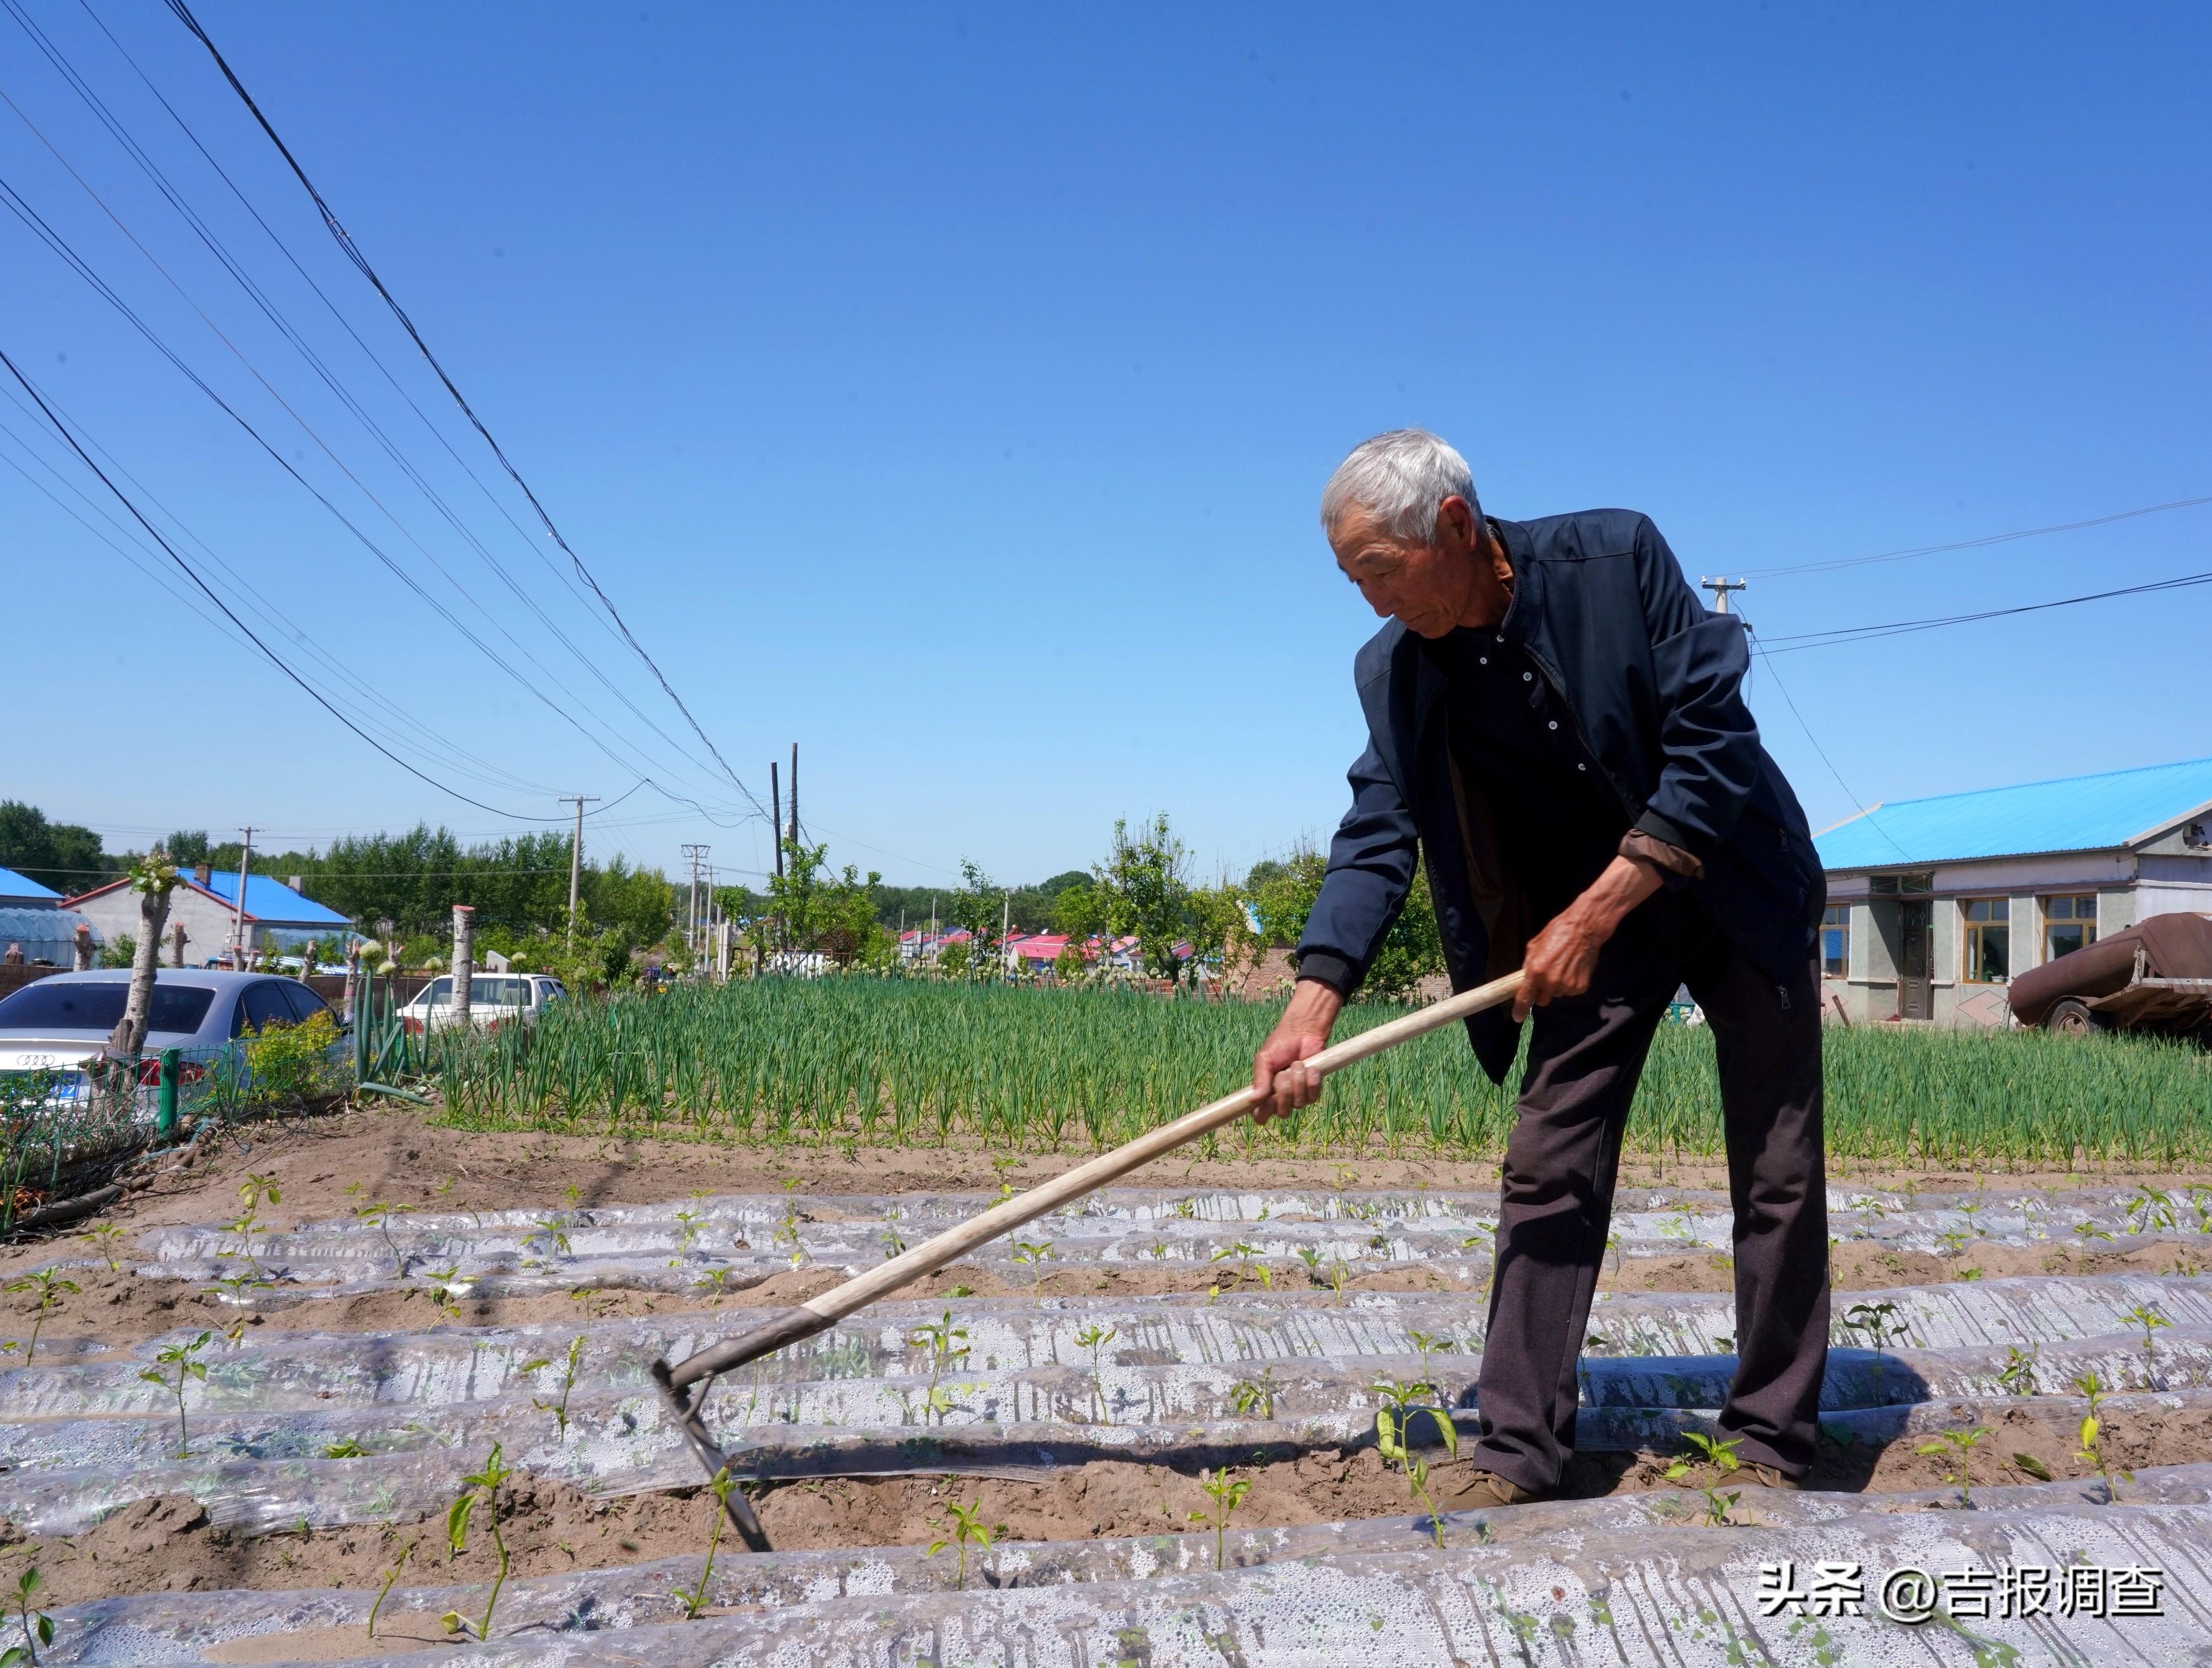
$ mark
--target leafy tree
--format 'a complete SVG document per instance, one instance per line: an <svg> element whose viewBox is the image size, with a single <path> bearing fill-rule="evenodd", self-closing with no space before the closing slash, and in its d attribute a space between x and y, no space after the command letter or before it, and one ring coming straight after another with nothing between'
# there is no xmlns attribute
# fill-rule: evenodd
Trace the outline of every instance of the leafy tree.
<svg viewBox="0 0 2212 1668"><path fill-rule="evenodd" d="M1062 889L1054 899L1053 929L1079 941L1107 931L1109 917L1105 894L1085 876L1081 883Z"/></svg>
<svg viewBox="0 0 2212 1668"><path fill-rule="evenodd" d="M66 896L82 892L121 875L125 867L105 855L100 836L88 826L50 822L42 811L27 803L10 800L0 802L0 864Z"/></svg>
<svg viewBox="0 0 2212 1668"><path fill-rule="evenodd" d="M873 891L881 876L872 870L865 878L850 864L838 874L829 868L826 844L811 846L787 839L783 842L785 873L770 878L765 911L755 922L753 940L763 949L793 948L810 953L819 952L837 965L879 965L890 952L877 917Z"/></svg>
<svg viewBox="0 0 2212 1668"><path fill-rule="evenodd" d="M1363 989L1370 995L1384 998L1407 997L1422 978L1443 972L1444 966L1440 933L1425 873L1417 869L1404 906L1371 965ZM1302 847L1285 861L1258 863L1248 876L1244 890L1260 919L1261 941L1273 947L1294 947L1302 934L1324 878L1327 858L1318 850Z"/></svg>
<svg viewBox="0 0 2212 1668"><path fill-rule="evenodd" d="M1006 908L1006 893L977 864L963 856L960 865L964 885L949 898L950 924L967 929L972 939L967 949L965 970L980 977L994 977L1002 963L1001 911Z"/></svg>
<svg viewBox="0 0 2212 1668"><path fill-rule="evenodd" d="M1182 842L1172 834L1167 813L1159 813L1132 838L1125 819L1116 819L1109 859L1095 871L1094 886L1103 893L1109 929L1117 935L1134 935L1148 971L1171 980L1179 976L1182 963L1175 952L1176 943L1188 934L1194 924L1192 889L1188 880L1188 855Z"/></svg>

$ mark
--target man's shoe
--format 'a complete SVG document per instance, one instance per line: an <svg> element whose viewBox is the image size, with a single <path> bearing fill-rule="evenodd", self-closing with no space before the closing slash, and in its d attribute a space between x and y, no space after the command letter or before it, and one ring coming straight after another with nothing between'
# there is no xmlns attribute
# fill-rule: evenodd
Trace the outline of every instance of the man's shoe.
<svg viewBox="0 0 2212 1668"><path fill-rule="evenodd" d="M1431 1474L1431 1492L1441 1511L1482 1510L1531 1502L1539 1498L1538 1495L1493 1472L1463 1463L1443 1467Z"/></svg>
<svg viewBox="0 0 2212 1668"><path fill-rule="evenodd" d="M1801 1480L1770 1465L1756 1462L1747 1462L1740 1467L1741 1474L1748 1480L1766 1488L1796 1492L1802 1488Z"/></svg>

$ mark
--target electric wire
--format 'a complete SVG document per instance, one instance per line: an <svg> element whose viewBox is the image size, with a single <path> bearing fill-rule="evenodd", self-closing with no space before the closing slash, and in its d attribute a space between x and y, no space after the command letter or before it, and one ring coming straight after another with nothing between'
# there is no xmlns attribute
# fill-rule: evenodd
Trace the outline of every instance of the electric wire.
<svg viewBox="0 0 2212 1668"><path fill-rule="evenodd" d="M185 222L204 244L269 321L301 356L322 382L370 435L387 457L426 499L436 512L473 550L511 594L536 617L540 624L556 641L618 701L665 742L677 750L678 754L696 768L706 768L702 761L686 752L684 749L619 686L607 674L596 661L586 655L562 627L545 610L534 596L519 582L503 563L500 562L471 527L462 519L352 393L336 375L289 319L233 256L228 247L185 199L165 173L130 133L127 128L114 114L54 44L21 9L17 0L0 0L0 7L4 7L29 36L51 64L70 85L118 144L153 183L163 197ZM501 625L501 632L516 648L543 670L544 667L523 643ZM471 595L468 599L487 619L499 624L489 611ZM440 565L440 572L465 595L468 595L465 587ZM323 295L318 286L316 292L324 301L326 307L332 307L327 296ZM410 533L408 538L419 550L424 547ZM384 509L387 518L394 520L395 527L399 524L380 502L379 508ZM181 127L183 124L172 108L170 113ZM557 574L560 570L549 562L548 568ZM535 551L537 547L526 538L525 542ZM238 194L236 186L232 183L231 187L234 194ZM419 406L413 406L418 416L422 416ZM261 222L264 231L269 230L264 221ZM293 264L296 270L300 264L294 259ZM511 517L507 517L510 526L515 525ZM516 529L519 536L522 531L517 525ZM391 380L389 372L386 371L386 380ZM290 259L289 250L283 251ZM329 449L326 446L322 448L328 454ZM594 612L591 618L600 618ZM98 23L97 16L94 14L94 21ZM358 343L360 339L356 334L354 338ZM190 131L186 129L187 137L191 137ZM143 78L143 70L139 70L140 76ZM231 184L225 175L226 184ZM381 363L378 362L380 369L383 369ZM599 721L605 725L605 718ZM269 234L274 239L274 232ZM447 447L450 454L453 448ZM279 240L280 249L283 247ZM137 69L134 61L132 67ZM206 155L203 146L202 154ZM240 201L245 200L240 193ZM86 9L89 15L88 4ZM158 98L158 89L155 89ZM473 478L473 472L469 472Z"/></svg>
<svg viewBox="0 0 2212 1668"><path fill-rule="evenodd" d="M459 452L313 277L284 239L274 228L136 59L86 0L78 3L182 133L379 374L514 533L535 560L587 610L588 615L614 642L622 641L614 627L593 605L572 573L551 559Z"/></svg>
<svg viewBox="0 0 2212 1668"><path fill-rule="evenodd" d="M1839 569L1905 560L1923 556L1984 547L2060 533L2085 529L2176 509L2212 504L2212 495L2143 506L2089 519L2008 532L1964 540L1904 549L1871 555L1743 570L1744 578L1766 578Z"/></svg>
<svg viewBox="0 0 2212 1668"><path fill-rule="evenodd" d="M433 788L492 814L517 821L561 824L565 819L537 817L501 810L441 782L392 751L349 718L282 659L237 616L182 555L175 550L121 490L103 472L47 405L43 395L2 348L0 362L46 413L47 419L76 452L81 460L207 598L245 635L259 652L327 712L381 755Z"/></svg>
<svg viewBox="0 0 2212 1668"><path fill-rule="evenodd" d="M690 806L717 826L735 827L692 796L678 793L653 779L635 762L621 758L609 745L515 668L418 582L288 460L149 326L70 244L51 228L4 178L0 178L0 200L122 315L173 366L253 440L275 463L307 491L404 587L431 608L516 685L549 709L628 773L642 777L672 801ZM566 686L549 677L566 694ZM13 103L0 91L0 100Z"/></svg>
<svg viewBox="0 0 2212 1668"><path fill-rule="evenodd" d="M5 102L114 225L319 448L424 557L445 581L486 619L576 708L605 727L606 721L586 704L454 577L290 405L51 143L3 88L0 102ZM257 441L274 460L321 502L390 571L504 673L629 772L644 774L637 762L619 758L572 712L517 671L416 581L196 374L185 374ZM184 364L118 296L3 179L0 186L10 207L134 322L182 370Z"/></svg>
<svg viewBox="0 0 2212 1668"><path fill-rule="evenodd" d="M1762 649L1766 655L1794 653L2062 608L2121 597L2160 593L2212 583L2212 570L2045 601L1953 615L1789 635L1767 640L1777 646Z"/></svg>
<svg viewBox="0 0 2212 1668"><path fill-rule="evenodd" d="M82 434L88 445L200 552L272 627L287 636L322 664L331 676L351 687L358 696L421 737L416 745L439 765L505 791L553 795L553 789L467 752L377 690L278 609L126 469L66 409L48 396L52 409ZM3 423L0 429L125 542L109 537L11 459L6 460L48 498L208 624L242 646L252 646L222 618L209 612L202 600L176 588L173 581L144 558L159 559L22 436ZM9 390L0 387L0 394L35 419L36 416Z"/></svg>
<svg viewBox="0 0 2212 1668"><path fill-rule="evenodd" d="M767 814L755 794L731 767L658 665L641 644L593 575L562 535L542 502L465 399L411 320L371 265L184 0L167 0L171 10L210 53L218 69L286 162L321 215L326 228L364 278L370 283L538 515L542 524L618 627L624 640L648 669L733 785L759 814Z"/></svg>

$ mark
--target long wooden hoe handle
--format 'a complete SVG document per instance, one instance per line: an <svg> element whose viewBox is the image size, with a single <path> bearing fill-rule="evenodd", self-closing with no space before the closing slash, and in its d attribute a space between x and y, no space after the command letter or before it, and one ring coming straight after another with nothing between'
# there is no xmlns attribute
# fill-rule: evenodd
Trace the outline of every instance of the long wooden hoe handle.
<svg viewBox="0 0 2212 1668"><path fill-rule="evenodd" d="M1259 1098L1248 1086L1007 1200L784 1313L791 1318L702 1351L669 1369L668 1380L677 1389L743 1364L766 1351L753 1342L763 1334L799 1329L764 1348L774 1348L817 1331L965 1256L975 1249L1247 1114ZM1512 999L1523 978L1517 971L1344 1039L1306 1060L1305 1066L1325 1076L1452 1022Z"/></svg>
<svg viewBox="0 0 2212 1668"><path fill-rule="evenodd" d="M678 1364L657 1361L651 1370L671 1404L684 1434L711 1478L720 1476L731 1463L707 1431L689 1387L826 1330L837 1321L965 1256L970 1251L1249 1113L1259 1098L1249 1085L1002 1202L884 1263L799 1306L776 1312L750 1331L696 1353ZM1324 1077L1410 1039L1514 998L1524 977L1516 971L1345 1039L1304 1062ZM748 1544L759 1551L768 1545L757 1519L741 1494L732 1488L725 1497L728 1515Z"/></svg>

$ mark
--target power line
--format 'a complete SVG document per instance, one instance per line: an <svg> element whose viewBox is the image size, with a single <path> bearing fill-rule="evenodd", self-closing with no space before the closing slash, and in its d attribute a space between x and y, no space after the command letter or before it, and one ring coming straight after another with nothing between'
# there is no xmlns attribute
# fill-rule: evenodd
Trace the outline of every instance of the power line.
<svg viewBox="0 0 2212 1668"><path fill-rule="evenodd" d="M553 699L544 691L508 663L494 648L459 618L453 611L423 588L422 585L348 516L325 495L295 468L293 464L202 377L143 320L99 274L91 268L90 265L36 212L13 186L3 179L0 179L0 200L43 240L92 288L121 314L163 356L252 440L282 469L320 503L343 527L374 556L404 587L438 614L496 668L515 685L546 707L625 770L639 777L672 802L687 806L706 819L720 826L735 826L718 817L703 803L690 796L676 793L654 780L641 770L635 761L623 758L605 740L587 728L574 714ZM605 721L574 697L571 691L549 672L547 675L548 680L574 701L579 708L603 724ZM336 461L335 454L330 454L329 449L310 429L306 430L319 446ZM465 597L469 594L441 566L438 570ZM169 277L156 260L139 246L157 271L162 271L165 278ZM64 437L76 448L75 438L64 431ZM95 193L91 193L89 186L84 187L97 204L100 200ZM7 100L4 92L0 92L0 101L7 101L14 107L12 100ZM533 665L538 664L526 648L523 653L531 659ZM112 490L112 484L103 473L100 479ZM117 223L127 238L131 235L126 228L121 228L119 220ZM258 371L253 374L267 387L266 379L260 379ZM491 618L487 611L483 611L481 604L476 604L480 612L486 612L488 618ZM528 818L525 820L544 820L541 819ZM438 566L434 557L432 562L434 566ZM84 183L80 178L78 182L82 186ZM42 409L46 403L41 399ZM22 113L19 109L16 113L21 117ZM108 210L111 219L114 218L112 212ZM383 506L379 502L379 509L384 509ZM390 512L385 509L385 514L389 517ZM173 277L168 280L174 286ZM200 316L204 320L206 316L203 312ZM256 644L259 647L258 639L255 638ZM234 345L232 349L234 354L237 350ZM512 633L507 633L509 637L512 642ZM64 161L63 165L66 168L68 165ZM344 469L342 461L338 466ZM481 803L471 800L470 803ZM209 321L212 329L212 321ZM372 494L372 502L375 502Z"/></svg>
<svg viewBox="0 0 2212 1668"><path fill-rule="evenodd" d="M184 198L165 173L109 109L66 58L36 24L21 11L18 0L0 0L0 6L3 6L34 42L50 63L78 95L125 151L155 185L161 193L278 332L295 350L331 393L353 415L402 473L422 495L436 512L478 556L520 603L532 613L544 630L584 667L611 694L665 743L669 744L688 764L701 767L701 762L685 753L682 746L633 700L627 692L613 681L597 661L586 655L530 592L522 586L476 533L475 531L465 522L360 401L322 360L300 332L234 257L229 250ZM444 578L483 615L497 627L514 647L551 679L551 672L531 652L529 647L514 636L441 563L428 552L349 469L346 472L396 527L420 550ZM343 326L343 315L337 314L334 306L256 212L254 217ZM252 214L252 206L198 143L197 139L163 99L164 107ZM506 518L533 553L544 560L535 544L523 533L512 517ZM319 447L337 462L342 470L346 467L312 429L307 430L316 440ZM137 71L158 100L161 95L142 70ZM374 355L369 356L396 388L399 387ZM124 52L119 42L114 44L132 68L137 70L135 61ZM367 354L366 344L361 344L360 338L347 326L348 332ZM407 402L420 417L424 416L410 399ZM575 697L565 686L554 680L573 701ZM549 570L559 575L561 570L548 561ZM456 462L461 462L450 446L446 447L449 455L454 455ZM473 471L468 471L465 464L460 465L474 481ZM97 15L90 13L88 5L85 9L99 24ZM573 578L568 581L571 589L574 588ZM407 398L404 388L399 388L403 399ZM434 435L438 434L434 425L430 425ZM50 151L54 150L49 141L46 145ZM265 379L262 379L264 388L269 387ZM207 315L203 312L201 315L205 321ZM605 719L599 719L604 727ZM101 23L102 33L107 33ZM109 218L115 219L112 210ZM225 338L226 345L233 345ZM173 288L176 281L170 279ZM232 346L234 354L239 350ZM112 34L107 36L112 43ZM477 483L482 490L482 482ZM165 278L168 274L162 269ZM286 405L288 414L291 407ZM428 424L427 416L422 419ZM294 418L299 421L296 412Z"/></svg>
<svg viewBox="0 0 2212 1668"><path fill-rule="evenodd" d="M1786 646L1762 650L1768 656L1930 630L2059 608L2119 597L2168 591L2212 583L2212 570L2141 584L2040 602L1949 616L1846 628L1780 636L1770 641Z"/></svg>
<svg viewBox="0 0 2212 1668"><path fill-rule="evenodd" d="M760 803L727 763L648 653L644 649L591 571L563 537L544 505L454 383L425 340L353 240L184 0L167 0L172 11L207 50L222 73L308 194L339 247L383 300L507 473L526 497L544 527L619 629L623 638L646 666L731 782L759 813Z"/></svg>
<svg viewBox="0 0 2212 1668"><path fill-rule="evenodd" d="M354 721L300 676L245 624L94 461L72 433L61 423L39 391L5 352L0 349L0 362L31 397L86 466L202 592L268 660L338 721L383 756L422 781L455 799L512 821L557 822L562 819L535 817L501 810L441 782L391 750Z"/></svg>
<svg viewBox="0 0 2212 1668"><path fill-rule="evenodd" d="M1767 671L1806 737L1844 794L1847 802L1863 812L1865 804L1840 775L1840 771L1820 743L1788 690L1754 630L1746 622L1746 630L1754 649L1766 663ZM1911 855L1876 822L1873 825L1902 857L1910 861Z"/></svg>
<svg viewBox="0 0 2212 1668"><path fill-rule="evenodd" d="M2085 520L2023 529L1954 542L1907 548L1877 554L1747 570L1744 577L1768 577L1826 571L1905 560L1923 556L1982 547L2069 531L2081 530L2174 509L2212 504L2212 496L2194 497L2136 508Z"/></svg>

